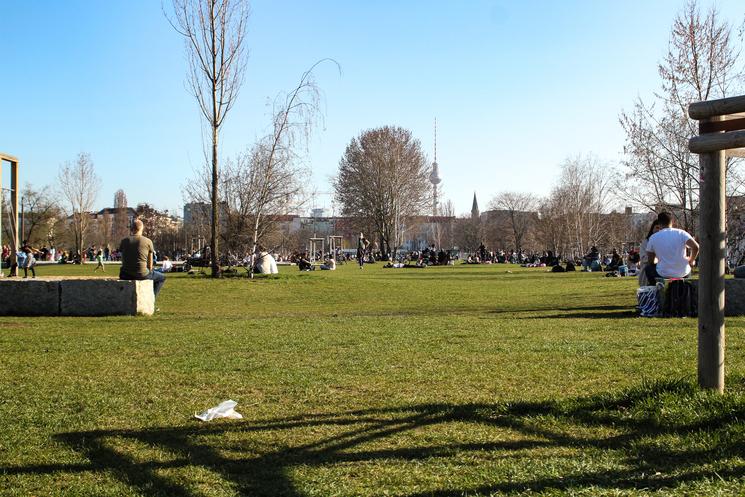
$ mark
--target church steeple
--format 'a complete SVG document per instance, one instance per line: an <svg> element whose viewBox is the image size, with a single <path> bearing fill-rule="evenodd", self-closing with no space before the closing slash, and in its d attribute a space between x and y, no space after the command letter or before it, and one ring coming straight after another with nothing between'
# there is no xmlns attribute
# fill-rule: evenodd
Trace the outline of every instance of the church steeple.
<svg viewBox="0 0 745 497"><path fill-rule="evenodd" d="M471 215L472 219L478 219L480 215L479 209L477 201L476 193L474 191L473 202L471 211Z"/></svg>

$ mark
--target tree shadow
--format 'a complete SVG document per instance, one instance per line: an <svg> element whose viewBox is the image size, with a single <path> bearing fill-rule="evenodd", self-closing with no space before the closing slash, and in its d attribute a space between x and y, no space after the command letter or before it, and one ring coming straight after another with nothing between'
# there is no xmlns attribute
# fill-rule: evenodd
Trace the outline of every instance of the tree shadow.
<svg viewBox="0 0 745 497"><path fill-rule="evenodd" d="M636 310L632 307L628 305L594 305L590 306L563 306L559 307L555 306L551 307L547 306L538 308L498 309L489 311L489 313L498 315L509 314L511 318L518 319L573 319L577 318L594 319L625 319L638 317Z"/></svg>
<svg viewBox="0 0 745 497"><path fill-rule="evenodd" d="M10 476L93 473L110 475L144 495L190 497L203 494L194 490L193 470L180 477L169 476L169 470L204 469L241 495L298 497L305 495L295 484L290 471L298 467L318 469L334 465L369 464L377 462L418 461L423 465L436 458L451 458L464 455L474 459L484 452L539 459L546 456L546 450L609 451L622 462L614 467L603 466L563 475L534 472L529 477L468 487L436 488L426 492L396 493L413 497L463 495L539 491L547 489L567 492L593 488L610 490L639 489L653 490L715 479L736 478L745 475L745 468L740 461L744 458L745 402L741 396L730 402L722 402L720 397L704 397L691 382L667 381L643 385L616 395L606 394L561 401L472 404L431 403L279 418L260 422L245 422L129 430L99 430L58 434L55 439L83 455L90 462L81 464L46 464L0 468L0 474ZM453 422L463 429L488 427L519 435L516 440L434 444L417 429L442 427ZM696 399L699 407L695 417L665 416L664 411L674 398L683 406Z"/></svg>

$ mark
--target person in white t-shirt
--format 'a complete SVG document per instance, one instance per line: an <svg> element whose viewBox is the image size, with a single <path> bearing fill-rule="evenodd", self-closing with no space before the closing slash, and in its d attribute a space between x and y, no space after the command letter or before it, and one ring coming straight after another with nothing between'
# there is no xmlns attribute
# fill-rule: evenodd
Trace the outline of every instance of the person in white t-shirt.
<svg viewBox="0 0 745 497"><path fill-rule="evenodd" d="M692 266L699 252L699 245L690 234L683 230L674 228L671 214L667 212L661 212L658 216L659 231L651 236L647 243L646 250L649 263L645 268L648 281L653 285L657 277L670 278L683 278L690 275ZM657 264L653 263L656 258Z"/></svg>
<svg viewBox="0 0 745 497"><path fill-rule="evenodd" d="M263 246L258 246L257 249L258 254L256 256L255 271L260 274L278 274L278 268L275 260L273 256L266 251Z"/></svg>
<svg viewBox="0 0 745 497"><path fill-rule="evenodd" d="M320 267L321 270L335 270L336 268L336 262L332 255L330 253L328 257L324 259L324 262Z"/></svg>
<svg viewBox="0 0 745 497"><path fill-rule="evenodd" d="M165 256L163 262L162 260L160 271L164 273L173 271L173 264L171 260L170 260L168 256Z"/></svg>

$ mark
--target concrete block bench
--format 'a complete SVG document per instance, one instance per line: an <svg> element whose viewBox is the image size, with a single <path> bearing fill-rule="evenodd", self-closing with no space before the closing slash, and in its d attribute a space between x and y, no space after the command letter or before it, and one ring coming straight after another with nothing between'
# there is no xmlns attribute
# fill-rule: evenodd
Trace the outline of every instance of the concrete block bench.
<svg viewBox="0 0 745 497"><path fill-rule="evenodd" d="M725 316L741 316L745 315L745 279L725 279ZM698 288L698 280L691 280L691 283Z"/></svg>
<svg viewBox="0 0 745 497"><path fill-rule="evenodd" d="M53 278L23 279L15 278L0 278L0 315L39 316L97 316L120 315L152 315L154 311L153 282L149 280L137 281L130 281L102 278Z"/></svg>

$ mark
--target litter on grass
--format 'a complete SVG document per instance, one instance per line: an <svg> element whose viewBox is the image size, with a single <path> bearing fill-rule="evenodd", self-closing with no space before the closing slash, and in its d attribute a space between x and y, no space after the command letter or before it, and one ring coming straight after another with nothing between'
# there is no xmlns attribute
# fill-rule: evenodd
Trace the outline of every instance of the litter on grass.
<svg viewBox="0 0 745 497"><path fill-rule="evenodd" d="M235 411L234 409L238 402L231 400L227 400L212 408L198 414L195 413L195 418L206 422L218 418L240 419L244 418L241 414Z"/></svg>

